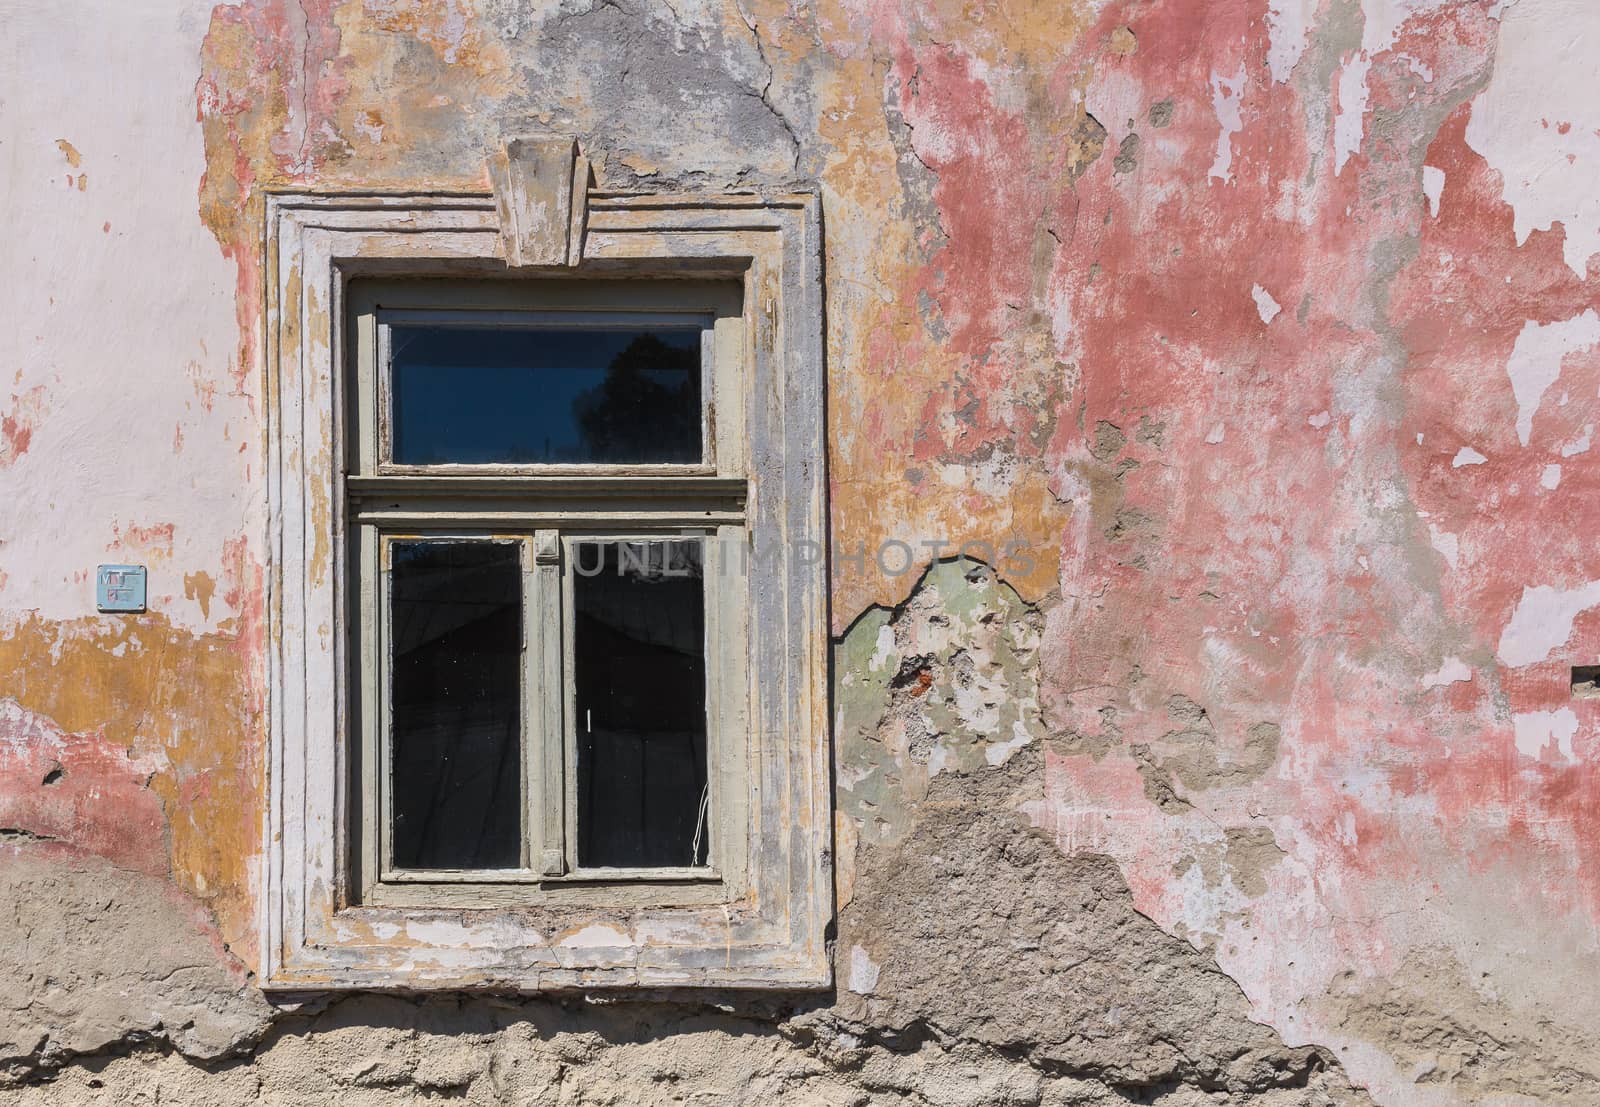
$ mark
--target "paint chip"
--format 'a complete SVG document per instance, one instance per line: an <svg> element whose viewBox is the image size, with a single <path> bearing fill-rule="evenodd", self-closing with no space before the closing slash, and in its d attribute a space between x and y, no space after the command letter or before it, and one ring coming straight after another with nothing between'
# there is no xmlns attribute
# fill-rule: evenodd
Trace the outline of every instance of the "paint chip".
<svg viewBox="0 0 1600 1107"><path fill-rule="evenodd" d="M1269 0L1266 20L1269 32L1268 65L1274 83L1286 83L1307 48L1310 28L1315 16L1319 0Z"/></svg>
<svg viewBox="0 0 1600 1107"><path fill-rule="evenodd" d="M1430 522L1429 527L1431 546L1441 555L1452 570L1457 568L1459 556L1459 538L1456 534L1443 530L1436 525Z"/></svg>
<svg viewBox="0 0 1600 1107"><path fill-rule="evenodd" d="M863 995L869 995L875 990L880 974L880 968L860 945L854 945L850 954L848 987L850 991Z"/></svg>
<svg viewBox="0 0 1600 1107"><path fill-rule="evenodd" d="M895 654L895 640L893 627L886 623L879 628L875 643L874 653L869 660L869 671L876 672L884 670Z"/></svg>
<svg viewBox="0 0 1600 1107"><path fill-rule="evenodd" d="M1452 656L1444 659L1438 671L1422 676L1422 685L1425 689L1460 682L1468 682L1472 680L1473 674L1472 669L1458 657Z"/></svg>
<svg viewBox="0 0 1600 1107"><path fill-rule="evenodd" d="M1578 728L1577 716L1569 707L1552 711L1538 711L1515 714L1513 718L1514 740L1518 753L1542 761L1553 743L1557 754L1569 761L1575 760L1572 740Z"/></svg>
<svg viewBox="0 0 1600 1107"><path fill-rule="evenodd" d="M601 923L595 923L583 927L562 939L559 944L565 948L615 948L629 944L628 935L616 927Z"/></svg>
<svg viewBox="0 0 1600 1107"><path fill-rule="evenodd" d="M1517 605L1499 640L1497 656L1503 664L1515 668L1545 661L1551 652L1565 645L1571 634L1573 621L1580 614L1600 604L1600 579L1573 589L1561 589L1547 585L1524 587Z"/></svg>
<svg viewBox="0 0 1600 1107"><path fill-rule="evenodd" d="M1231 136L1243 129L1241 105L1247 70L1241 65L1236 75L1231 78L1212 72L1211 79L1213 105L1221 130L1217 141L1215 157L1207 179L1216 178L1229 183L1232 179L1231 167L1232 155Z"/></svg>
<svg viewBox="0 0 1600 1107"><path fill-rule="evenodd" d="M1314 428L1320 429L1327 426L1330 423L1331 417L1328 411L1323 410L1308 417L1307 423Z"/></svg>
<svg viewBox="0 0 1600 1107"><path fill-rule="evenodd" d="M1470 447L1463 446L1452 460L1452 468L1458 468L1471 465L1483 464L1488 460L1486 456Z"/></svg>
<svg viewBox="0 0 1600 1107"><path fill-rule="evenodd" d="M1560 376L1563 358L1570 353L1588 349L1600 343L1600 314L1591 307L1573 318L1544 324L1528 319L1517 337L1506 367L1518 408L1516 427L1520 443L1525 447L1530 441L1533 419L1545 393Z"/></svg>
<svg viewBox="0 0 1600 1107"><path fill-rule="evenodd" d="M1552 463L1545 466L1541 474L1540 483L1546 490L1555 490L1559 485L1562 473L1561 465Z"/></svg>
<svg viewBox="0 0 1600 1107"><path fill-rule="evenodd" d="M1440 203L1445 181L1445 171L1439 168L1425 165L1422 171L1423 192L1426 198L1430 216L1437 218L1440 208Z"/></svg>
<svg viewBox="0 0 1600 1107"><path fill-rule="evenodd" d="M1253 286L1251 295L1255 302L1259 316L1264 324L1270 324L1282 309L1277 302L1261 285L1257 284Z"/></svg>
<svg viewBox="0 0 1600 1107"><path fill-rule="evenodd" d="M1502 199L1512 208L1515 242L1520 248L1534 231L1563 229L1561 255L1579 281L1584 279L1589 259L1600 249L1600 191L1593 186L1600 153L1600 102L1593 94L1595 75L1593 60L1597 6L1590 0L1570 0L1565 4L1496 4L1490 15L1504 20L1495 32L1495 59L1489 83L1472 98L1465 136L1468 146L1500 174ZM1553 107L1563 118L1550 118ZM1576 124L1564 131L1561 122Z"/></svg>
<svg viewBox="0 0 1600 1107"><path fill-rule="evenodd" d="M1341 172L1347 162L1361 147L1364 135L1364 122L1369 102L1368 74L1372 60L1366 50L1362 50L1343 67L1337 83L1337 106L1334 123L1335 177Z"/></svg>
<svg viewBox="0 0 1600 1107"><path fill-rule="evenodd" d="M1209 432L1204 441L1208 444L1218 444L1223 442L1225 437L1225 425L1219 421Z"/></svg>

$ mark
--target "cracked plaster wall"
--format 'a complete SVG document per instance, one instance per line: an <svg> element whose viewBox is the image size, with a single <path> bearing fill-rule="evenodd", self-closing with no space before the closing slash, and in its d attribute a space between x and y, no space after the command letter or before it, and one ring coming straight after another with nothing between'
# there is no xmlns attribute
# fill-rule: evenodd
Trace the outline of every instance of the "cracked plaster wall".
<svg viewBox="0 0 1600 1107"><path fill-rule="evenodd" d="M1567 671L1598 656L1600 565L1589 540L1600 367L1596 338L1600 79L1580 45L1600 33L1600 10L1582 0L1089 0L1070 2L270 0L161 6L0 1L1 282L13 324L0 333L0 1079L15 1102L396 1102L450 1094L475 1102L1103 1103L1588 1103L1600 1098L1594 979L1600 958L1600 700L1571 698ZM259 322L263 188L483 188L482 156L506 129L580 132L606 188L821 188L827 226L839 910L835 993L819 997L655 996L632 1001L355 998L320 1009L275 1010L251 985L260 856L263 506ZM89 573L106 560L151 566L150 615L95 617ZM917 549L915 572L885 574L870 553L889 540ZM964 541L1026 551L981 562L951 556Z"/></svg>

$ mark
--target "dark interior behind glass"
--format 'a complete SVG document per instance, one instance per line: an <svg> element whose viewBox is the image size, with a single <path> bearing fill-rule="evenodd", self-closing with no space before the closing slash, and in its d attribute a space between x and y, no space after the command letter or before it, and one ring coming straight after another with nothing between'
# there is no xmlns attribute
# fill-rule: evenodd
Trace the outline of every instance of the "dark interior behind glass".
<svg viewBox="0 0 1600 1107"><path fill-rule="evenodd" d="M479 463L697 463L703 460L701 357L702 326L575 327L393 323L390 329L392 461L402 464Z"/></svg>
<svg viewBox="0 0 1600 1107"><path fill-rule="evenodd" d="M661 542L585 542L575 544L573 564L579 866L585 867L679 867L705 864L709 853L706 748L707 739L704 592L701 545L697 540Z"/></svg>
<svg viewBox="0 0 1600 1107"><path fill-rule="evenodd" d="M521 678L522 600L520 544L464 540L396 541L391 545L392 725L392 864L401 869L430 868L490 869L519 867L521 860Z"/></svg>

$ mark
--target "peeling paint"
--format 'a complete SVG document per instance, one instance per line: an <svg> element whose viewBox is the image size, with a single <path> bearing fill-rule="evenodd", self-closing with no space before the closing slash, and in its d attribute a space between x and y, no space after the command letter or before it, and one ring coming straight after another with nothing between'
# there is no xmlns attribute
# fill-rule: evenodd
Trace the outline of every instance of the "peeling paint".
<svg viewBox="0 0 1600 1107"><path fill-rule="evenodd" d="M1574 620L1578 615L1600 604L1600 581L1592 581L1577 588L1563 589L1548 585L1525 587L1510 619L1500 637L1496 655L1504 665L1519 667L1543 661L1554 650L1565 644L1571 634Z"/></svg>
<svg viewBox="0 0 1600 1107"><path fill-rule="evenodd" d="M672 1087L709 1101L1114 1102L1138 1095L1277 1103L1593 1103L1600 1004L1570 984L1600 966L1600 703L1572 695L1571 669L1600 657L1591 441L1600 416L1599 119L1587 55L1598 8L1572 0L1103 0L1005 5L509 3L444 0L182 3L162 22L131 8L33 5L0 46L9 236L0 271L19 325L0 338L0 497L17 521L0 540L0 839L18 892L114 943L116 966L55 944L94 1002L61 1000L34 974L0 1065L87 1099L93 1078L124 1099L583 1098L633 1102ZM732 997L611 1002L360 998L320 1014L267 1011L231 952L256 948L265 639L261 224L266 189L482 191L484 155L512 130L580 134L605 190L820 190L826 228L839 993L778 1012ZM152 611L123 621L92 613L93 566L113 556L151 564ZM620 941L622 921L552 935L551 949ZM904 573L884 572L873 552L894 540L915 552ZM408 919L440 942L466 934L457 919ZM30 970L24 946L0 944L8 979ZM203 1070L185 1060L233 1052L249 1061ZM116 911L94 915L98 886L119 888ZM333 571L333 545L311 549L318 574ZM171 932L157 957L127 943Z"/></svg>
<svg viewBox="0 0 1600 1107"><path fill-rule="evenodd" d="M1534 417L1546 392L1560 377L1563 359L1566 354L1589 349L1600 343L1600 316L1591 308L1571 319L1542 324L1530 320L1525 323L1515 342L1506 368L1517 403L1517 436L1522 446L1527 446L1531 437Z"/></svg>

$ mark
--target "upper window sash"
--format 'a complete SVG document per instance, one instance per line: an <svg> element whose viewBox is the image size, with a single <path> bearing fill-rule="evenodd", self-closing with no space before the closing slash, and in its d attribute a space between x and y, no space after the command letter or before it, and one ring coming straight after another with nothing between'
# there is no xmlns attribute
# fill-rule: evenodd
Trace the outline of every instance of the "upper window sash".
<svg viewBox="0 0 1600 1107"><path fill-rule="evenodd" d="M353 283L349 306L358 356L351 405L354 414L350 472L355 476L609 475L735 476L744 472L742 370L747 350L740 289L728 282L595 280L574 282L499 281L443 278L426 282L371 279ZM640 415L645 412L677 416L677 427L655 444L639 433ZM553 341L517 349L526 332L545 332ZM671 364L686 348L695 341L698 365ZM427 425L454 415L456 426L438 435ZM440 352L455 330L465 342L454 354ZM531 413L525 426L505 414L507 410ZM585 351L578 337L586 332L599 350ZM652 344L668 356L652 365ZM491 393L479 404L473 390L487 387Z"/></svg>

